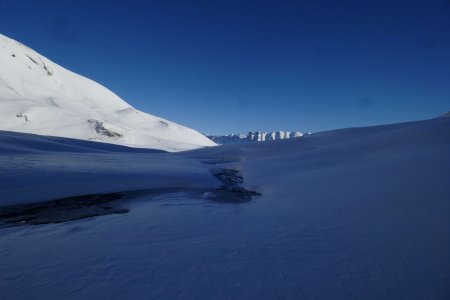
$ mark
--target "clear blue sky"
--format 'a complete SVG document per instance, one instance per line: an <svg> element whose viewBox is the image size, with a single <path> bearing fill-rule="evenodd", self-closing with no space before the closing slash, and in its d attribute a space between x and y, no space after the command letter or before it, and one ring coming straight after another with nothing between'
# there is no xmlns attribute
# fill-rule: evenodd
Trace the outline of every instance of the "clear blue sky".
<svg viewBox="0 0 450 300"><path fill-rule="evenodd" d="M137 108L169 119L207 133L245 132L251 130L287 130L318 131L326 129L387 123L430 118L450 110L450 0L399 1L395 0L315 1L187 1L96 1L50 1L0 0L0 32L29 46L63 66L103 84Z"/></svg>

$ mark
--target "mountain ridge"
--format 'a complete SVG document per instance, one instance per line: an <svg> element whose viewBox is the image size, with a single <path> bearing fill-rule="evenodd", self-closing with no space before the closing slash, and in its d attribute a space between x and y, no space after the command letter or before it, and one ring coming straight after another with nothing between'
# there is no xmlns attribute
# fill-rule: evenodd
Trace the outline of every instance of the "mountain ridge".
<svg viewBox="0 0 450 300"><path fill-rule="evenodd" d="M136 109L107 88L92 80L70 71L55 63L23 44L0 34L0 130L13 131L110 143L134 147L151 148L172 151L188 150L206 146L214 146L215 144L198 132L192 129Z"/></svg>
<svg viewBox="0 0 450 300"><path fill-rule="evenodd" d="M209 139L218 144L232 144L249 142L266 141L271 141L285 139L300 138L305 134L299 131L289 132L291 131L277 131L269 132L255 131L251 131L246 134L242 134L238 133L234 134L218 135L206 135Z"/></svg>

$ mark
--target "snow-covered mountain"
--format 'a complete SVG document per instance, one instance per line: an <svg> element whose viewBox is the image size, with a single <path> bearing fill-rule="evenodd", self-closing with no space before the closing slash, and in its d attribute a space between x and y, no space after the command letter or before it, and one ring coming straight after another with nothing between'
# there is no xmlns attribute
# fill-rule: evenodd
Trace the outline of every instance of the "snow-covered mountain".
<svg viewBox="0 0 450 300"><path fill-rule="evenodd" d="M18 42L0 34L0 129L4 130L98 141L137 147L151 148L175 151L198 148L204 146L211 146L216 145L197 131L135 109L130 105L108 89L93 81L63 68L33 50Z"/></svg>
<svg viewBox="0 0 450 300"><path fill-rule="evenodd" d="M285 139L296 138L303 136L303 133L296 131L292 132L286 131L276 131L267 133L259 131L252 132L248 132L248 134L238 134L216 135L207 135L208 138L218 144L231 144L247 142L264 141L269 141Z"/></svg>

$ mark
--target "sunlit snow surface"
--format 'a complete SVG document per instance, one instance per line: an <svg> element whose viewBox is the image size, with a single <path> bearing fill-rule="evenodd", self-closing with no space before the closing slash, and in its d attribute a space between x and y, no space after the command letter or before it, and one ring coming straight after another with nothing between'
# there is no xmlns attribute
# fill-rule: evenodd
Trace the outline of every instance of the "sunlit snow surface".
<svg viewBox="0 0 450 300"><path fill-rule="evenodd" d="M137 195L123 202L130 212L55 224L40 225L4 226L0 230L0 299L448 299L450 294L450 118L375 127L348 129L320 133L296 140L225 146L180 153L135 153L130 148L95 149L95 144L79 145L70 151L72 141L60 140L54 145L43 137L21 136L22 143L18 143L16 134L1 133L0 204L27 203L83 194L142 189L152 190L162 184L169 189L165 192ZM213 193L221 184L212 174L221 169L239 170L243 177L243 187L263 194L245 203L235 204L217 201L197 191ZM75 185L69 178L78 179ZM40 190L36 180L44 186Z"/></svg>
<svg viewBox="0 0 450 300"><path fill-rule="evenodd" d="M12 39L0 34L0 130L31 133L89 140L136 147L161 149L171 151L189 150L205 146L215 146L213 142L198 132L194 130L159 117L137 110L105 87L96 82L67 70L28 47Z"/></svg>

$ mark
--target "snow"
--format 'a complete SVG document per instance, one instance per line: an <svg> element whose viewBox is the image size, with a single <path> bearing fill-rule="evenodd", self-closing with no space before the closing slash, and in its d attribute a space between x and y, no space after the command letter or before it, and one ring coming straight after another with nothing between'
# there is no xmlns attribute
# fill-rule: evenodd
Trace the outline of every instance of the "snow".
<svg viewBox="0 0 450 300"><path fill-rule="evenodd" d="M137 147L160 149L171 151L187 150L215 144L197 131L135 109L108 89L93 81L67 70L20 43L0 34L0 130L13 131L97 141Z"/></svg>
<svg viewBox="0 0 450 300"><path fill-rule="evenodd" d="M33 202L83 194L142 189L151 190L163 185L167 191L131 196L123 202L130 212L55 224L0 227L0 299L125 299L446 299L450 293L450 263L448 257L450 247L450 117L431 120L363 128L353 128L318 133L295 139L221 146L177 153L160 153L111 145L14 133L1 132L0 197L1 205ZM239 170L243 176L242 187L262 193L248 202L235 204L213 201L220 182L211 174L222 169ZM206 193L193 193L196 189Z"/></svg>
<svg viewBox="0 0 450 300"><path fill-rule="evenodd" d="M263 141L270 141L284 139L295 138L299 138L303 136L303 133L296 131L292 132L286 131L276 131L267 133L259 131L252 132L248 132L248 134L238 134L216 135L207 135L208 138L216 143L221 145L228 144L248 142Z"/></svg>
<svg viewBox="0 0 450 300"><path fill-rule="evenodd" d="M199 187L214 187L219 184L204 167L197 160L171 155L162 151L147 149L132 148L115 145L78 140L0 131L0 164L1 168L0 179L0 206L19 204L26 204L72 196L123 191L130 191L159 188Z"/></svg>

